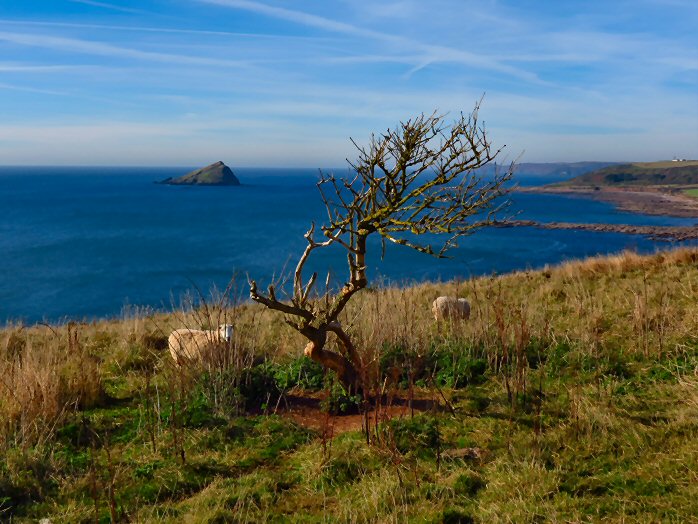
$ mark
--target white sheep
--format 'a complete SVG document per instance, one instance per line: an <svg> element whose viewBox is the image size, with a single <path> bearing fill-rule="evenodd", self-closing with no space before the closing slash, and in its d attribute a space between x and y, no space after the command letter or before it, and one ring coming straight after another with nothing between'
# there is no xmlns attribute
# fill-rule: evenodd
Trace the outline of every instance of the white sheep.
<svg viewBox="0 0 698 524"><path fill-rule="evenodd" d="M468 320L470 313L470 304L466 299L446 296L440 296L433 301L432 308L432 312L436 321L448 319L456 320Z"/></svg>
<svg viewBox="0 0 698 524"><path fill-rule="evenodd" d="M175 330L168 336L168 344L171 355L175 363L179 366L202 359L203 355L209 353L222 343L231 341L233 333L233 326L229 324L223 324L216 330L201 330L184 328Z"/></svg>

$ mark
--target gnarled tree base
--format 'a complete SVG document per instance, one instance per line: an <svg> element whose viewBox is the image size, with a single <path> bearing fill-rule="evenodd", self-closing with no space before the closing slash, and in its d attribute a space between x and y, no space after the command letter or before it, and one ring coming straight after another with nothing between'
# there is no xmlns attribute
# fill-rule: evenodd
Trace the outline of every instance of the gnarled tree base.
<svg viewBox="0 0 698 524"><path fill-rule="evenodd" d="M355 393L361 390L360 378L359 374L352 363L346 357L332 351L326 350L320 345L312 341L305 346L304 353L306 356L319 363L325 368L333 370L337 375L344 388L351 393Z"/></svg>

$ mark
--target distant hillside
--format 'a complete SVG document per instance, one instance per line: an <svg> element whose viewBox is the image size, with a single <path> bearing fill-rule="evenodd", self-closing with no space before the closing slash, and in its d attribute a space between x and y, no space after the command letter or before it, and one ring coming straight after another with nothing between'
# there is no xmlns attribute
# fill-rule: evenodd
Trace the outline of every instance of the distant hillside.
<svg viewBox="0 0 698 524"><path fill-rule="evenodd" d="M698 161L665 161L663 162L641 163L633 163L608 166L576 177L560 184L572 186L647 186L670 185L698 185Z"/></svg>
<svg viewBox="0 0 698 524"><path fill-rule="evenodd" d="M240 182L231 169L221 161L186 174L178 178L168 178L159 183L171 185L200 185L223 186L239 186Z"/></svg>
<svg viewBox="0 0 698 524"><path fill-rule="evenodd" d="M580 162L566 163L562 162L552 163L516 163L514 167L514 172L519 175L538 177L563 178L569 178L577 176L615 164L611 162L603 162L589 161L587 162ZM508 168L508 164L492 164L483 169L483 173L490 174Z"/></svg>
<svg viewBox="0 0 698 524"><path fill-rule="evenodd" d="M515 165L515 172L519 174L534 176L565 176L574 177L609 166L615 165L610 162L576 162L574 163L523 163Z"/></svg>

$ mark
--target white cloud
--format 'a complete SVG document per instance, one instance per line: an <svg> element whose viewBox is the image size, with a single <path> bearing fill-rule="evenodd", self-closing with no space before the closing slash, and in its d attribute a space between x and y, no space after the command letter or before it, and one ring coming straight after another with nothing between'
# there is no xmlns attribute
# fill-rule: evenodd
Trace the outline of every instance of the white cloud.
<svg viewBox="0 0 698 524"><path fill-rule="evenodd" d="M93 0L69 0L70 2L75 3L96 7L117 11L126 13L137 14L147 14L149 12L138 9L128 8L121 6Z"/></svg>
<svg viewBox="0 0 698 524"><path fill-rule="evenodd" d="M67 93L60 91L56 90L36 88L18 85L11 84L0 82L0 89L10 90L17 91L21 91L31 93L43 94L55 96L66 96ZM4 70L0 65L0 71Z"/></svg>
<svg viewBox="0 0 698 524"><path fill-rule="evenodd" d="M316 37L310 37L299 35L285 35L265 33L234 32L230 31L194 29L163 27L139 26L87 23L43 21L31 20L16 20L0 19L0 24L10 25L50 27L61 28L88 29L95 29L102 30L169 34L176 35L216 36L225 37L256 39L295 40L305 41L306 40L323 40L322 38Z"/></svg>
<svg viewBox="0 0 698 524"><path fill-rule="evenodd" d="M27 46L41 47L47 49L59 49L64 51L101 56L108 56L150 61L194 65L240 67L249 67L250 63L246 61L238 61L204 57L200 57L138 50L95 41L35 34L0 31L0 41L4 41Z"/></svg>
<svg viewBox="0 0 698 524"><path fill-rule="evenodd" d="M469 111L485 91L482 113L496 146L507 142L512 158L525 149L525 160L618 159L654 153L673 144L674 148L661 156L698 156L683 150L698 142L698 102L695 95L697 61L686 39L671 39L661 32L637 33L609 29L610 13L602 25L593 18L563 20L554 17L538 20L536 10L514 12L513 4L437 0L435 5L408 0L377 4L344 0L339 12L334 4L306 3L318 7L309 12L251 0L188 0L202 15L200 20L167 19L182 26L162 28L144 17L143 26L111 25L94 16L56 21L0 20L0 50L6 58L0 62L3 121L0 126L0 155L4 162L33 163L38 151L45 162L74 163L99 163L196 164L217 150L229 152L242 164L282 164L294 157L297 165L339 164L350 151L349 135L360 141L408 116L429 111ZM251 13L273 18L279 34L235 32L244 29ZM663 136L652 145L647 137L660 131ZM232 10L203 9L203 3ZM578 142L580 155L572 150ZM222 22L210 25L211 17Z"/></svg>
<svg viewBox="0 0 698 524"><path fill-rule="evenodd" d="M28 63L0 62L0 72L9 73L60 73L78 71L92 72L106 70L104 66L83 65L63 64L38 64Z"/></svg>
<svg viewBox="0 0 698 524"><path fill-rule="evenodd" d="M419 56L413 64L420 69L431 63L441 62L458 63L505 74L534 83L541 83L535 74L503 63L484 53L479 53L438 45L422 44L413 37L409 38L381 31L370 30L350 24L311 14L301 11L277 7L250 0L198 0L199 2L255 12L257 13L330 32L350 35L382 41L396 45L399 49L409 49L416 50Z"/></svg>

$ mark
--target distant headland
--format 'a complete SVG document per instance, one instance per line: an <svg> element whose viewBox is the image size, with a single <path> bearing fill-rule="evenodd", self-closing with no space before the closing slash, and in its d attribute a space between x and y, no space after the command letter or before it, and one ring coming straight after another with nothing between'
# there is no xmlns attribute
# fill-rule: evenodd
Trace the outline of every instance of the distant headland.
<svg viewBox="0 0 698 524"><path fill-rule="evenodd" d="M523 188L519 191L542 192L576 195L612 203L622 210L638 213L684 217L698 217L698 160L674 160L670 161L639 163L632 163L608 166L576 177L566 181L533 188Z"/></svg>
<svg viewBox="0 0 698 524"><path fill-rule="evenodd" d="M660 162L616 164L587 172L565 181L542 186L519 188L519 192L552 193L591 198L613 204L619 209L627 212L689 218L698 218L698 160L673 160ZM552 222L545 223L529 220L506 220L493 224L498 227L534 227L542 229L561 229L624 233L644 235L655 240L683 241L698 239L698 224L683 226L642 226L626 224L611 224Z"/></svg>
<svg viewBox="0 0 698 524"><path fill-rule="evenodd" d="M159 182L160 184L173 185L196 185L219 186L239 186L240 182L231 169L221 161L219 161L200 169L192 171L178 178L169 177Z"/></svg>

